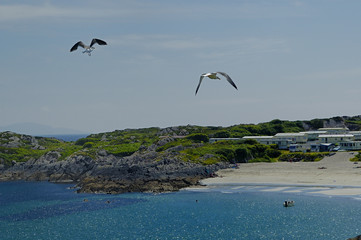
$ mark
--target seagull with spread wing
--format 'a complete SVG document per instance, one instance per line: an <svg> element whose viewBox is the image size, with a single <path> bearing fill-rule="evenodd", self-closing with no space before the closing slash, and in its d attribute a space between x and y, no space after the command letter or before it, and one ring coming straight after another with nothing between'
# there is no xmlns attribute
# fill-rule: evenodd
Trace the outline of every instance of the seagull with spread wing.
<svg viewBox="0 0 361 240"><path fill-rule="evenodd" d="M99 39L93 38L95 39L92 39L90 46L86 45L81 41L77 42L70 50L70 52L77 50L77 49L79 46L85 49L83 52L84 53L88 53L89 56L91 56L91 52L96 48L92 46L97 43L99 45L106 45L108 44L104 41Z"/></svg>
<svg viewBox="0 0 361 240"><path fill-rule="evenodd" d="M198 91L204 77L209 77L207 78L218 80L222 80L216 75L219 74L225 77L228 82L235 88L238 90L237 87L233 81L228 74L227 74L223 72L214 72L212 73L205 73L200 76L199 84L198 85L196 89L195 95L196 95Z"/></svg>

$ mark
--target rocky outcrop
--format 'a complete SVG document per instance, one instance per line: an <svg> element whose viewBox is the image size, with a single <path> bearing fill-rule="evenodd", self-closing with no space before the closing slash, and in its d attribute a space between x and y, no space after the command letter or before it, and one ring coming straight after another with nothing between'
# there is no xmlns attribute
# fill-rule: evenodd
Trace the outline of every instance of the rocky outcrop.
<svg viewBox="0 0 361 240"><path fill-rule="evenodd" d="M0 181L17 180L62 182L74 182L78 188L78 192L93 192L113 193L136 192L154 192L175 191L188 186L197 185L200 179L212 176L213 173L219 169L228 167L228 164L224 163L208 166L204 166L199 164L184 162L181 158L181 153L174 151L170 151L159 153L155 151L158 146L150 146L149 148L139 151L128 157L117 157L108 153L101 148L94 159L86 155L76 155L59 162L60 153L56 151L51 151L37 159L33 159L23 163L15 163L7 169L0 171Z"/></svg>
<svg viewBox="0 0 361 240"><path fill-rule="evenodd" d="M357 131L361 130L360 122L361 120L361 115L357 115L359 116L348 117L350 116L342 116L324 119L315 119L308 121L302 121L302 127L303 127L305 131L316 130L319 128L337 128L335 127L347 128L351 131Z"/></svg>

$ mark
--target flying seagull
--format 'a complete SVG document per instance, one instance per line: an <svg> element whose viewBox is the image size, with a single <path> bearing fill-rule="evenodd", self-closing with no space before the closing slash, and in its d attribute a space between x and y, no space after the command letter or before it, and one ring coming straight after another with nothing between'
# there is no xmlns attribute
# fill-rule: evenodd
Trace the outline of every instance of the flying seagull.
<svg viewBox="0 0 361 240"><path fill-rule="evenodd" d="M205 73L200 76L199 84L198 85L196 89L195 95L196 95L198 91L204 77L207 77L211 79L215 79L222 80L216 75L219 74L225 77L228 82L235 88L238 90L237 87L228 74L227 74L223 72L214 72L212 73Z"/></svg>
<svg viewBox="0 0 361 240"><path fill-rule="evenodd" d="M82 41L77 42L70 50L70 52L77 50L78 46L82 47L86 50L83 51L83 53L88 53L89 56L91 56L91 52L96 48L92 46L96 43L100 45L106 45L108 44L104 41L99 39L93 38L95 39L92 39L90 46L85 45Z"/></svg>

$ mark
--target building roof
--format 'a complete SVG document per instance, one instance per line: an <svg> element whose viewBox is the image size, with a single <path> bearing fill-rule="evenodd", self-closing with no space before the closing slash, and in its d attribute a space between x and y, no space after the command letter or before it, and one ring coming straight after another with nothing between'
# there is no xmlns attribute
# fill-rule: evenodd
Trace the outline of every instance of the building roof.
<svg viewBox="0 0 361 240"><path fill-rule="evenodd" d="M239 140L242 138L210 138L210 140Z"/></svg>
<svg viewBox="0 0 361 240"><path fill-rule="evenodd" d="M335 127L333 128L321 128L317 129L320 131L325 130L327 131L328 130L350 130L346 127L347 128L341 127Z"/></svg>
<svg viewBox="0 0 361 240"><path fill-rule="evenodd" d="M327 131L323 131L317 130L315 131L311 131L301 132L299 133L312 134L323 134L327 133Z"/></svg>
<svg viewBox="0 0 361 240"><path fill-rule="evenodd" d="M331 137L336 137L334 138L339 137L354 137L354 135L350 134L325 134L323 135L319 135L320 139L322 137L326 137L330 138Z"/></svg>
<svg viewBox="0 0 361 240"><path fill-rule="evenodd" d="M301 136L305 136L305 133L278 133L274 136L277 137L290 137Z"/></svg>
<svg viewBox="0 0 361 240"><path fill-rule="evenodd" d="M361 131L350 131L347 133L352 134L361 134Z"/></svg>
<svg viewBox="0 0 361 240"><path fill-rule="evenodd" d="M274 137L272 136L244 136L243 139L271 139Z"/></svg>
<svg viewBox="0 0 361 240"><path fill-rule="evenodd" d="M318 145L322 146L320 145L325 146L331 146L335 144L333 143L321 143Z"/></svg>

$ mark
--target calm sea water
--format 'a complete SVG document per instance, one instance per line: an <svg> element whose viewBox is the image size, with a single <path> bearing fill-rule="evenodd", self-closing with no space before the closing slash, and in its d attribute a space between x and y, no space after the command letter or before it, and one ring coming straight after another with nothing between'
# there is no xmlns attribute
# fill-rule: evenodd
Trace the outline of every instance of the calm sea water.
<svg viewBox="0 0 361 240"><path fill-rule="evenodd" d="M65 184L55 184L44 182L6 182L0 184L0 239L329 239L345 239L361 234L361 201L353 198L345 197L329 197L313 196L305 194L288 194L280 192L267 192L248 190L235 190L225 188L199 191L182 191L174 193L156 194L142 194L138 193L117 195L77 194ZM296 201L296 206L285 209L282 204L285 199L291 199Z"/></svg>

